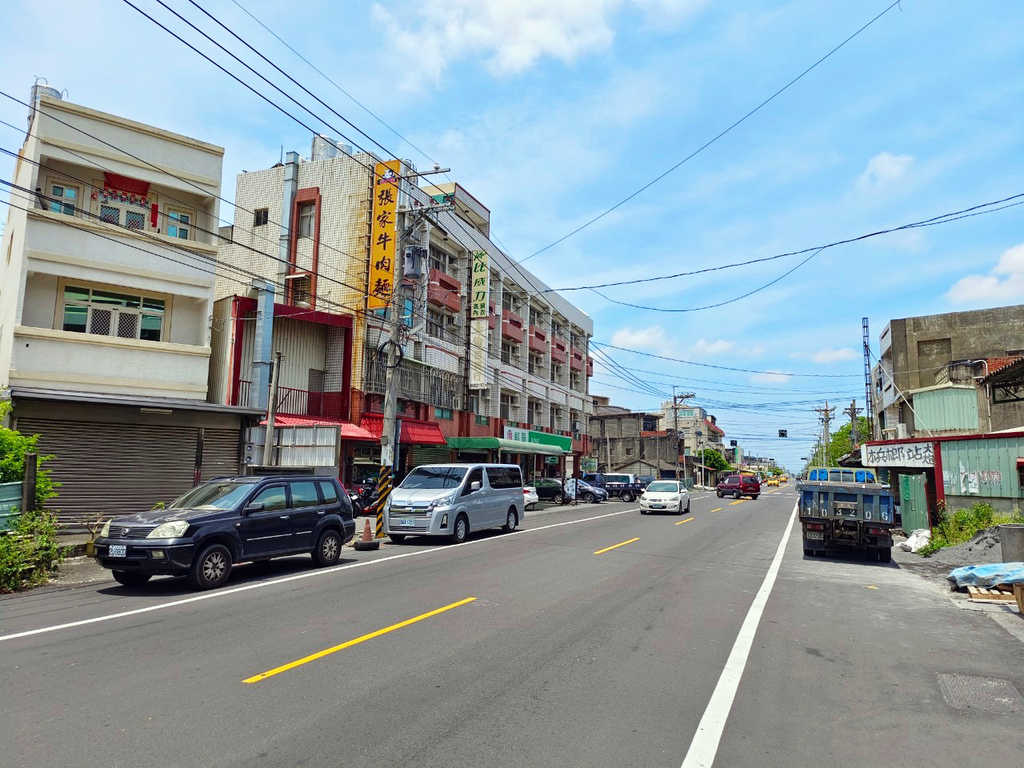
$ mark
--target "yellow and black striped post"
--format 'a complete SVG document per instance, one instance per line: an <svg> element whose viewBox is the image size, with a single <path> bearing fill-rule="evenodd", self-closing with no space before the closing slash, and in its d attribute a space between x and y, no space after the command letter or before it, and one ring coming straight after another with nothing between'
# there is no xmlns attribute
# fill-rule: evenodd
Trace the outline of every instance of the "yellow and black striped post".
<svg viewBox="0 0 1024 768"><path fill-rule="evenodd" d="M393 475L391 466L381 465L380 467L377 486L377 495L375 503L376 518L375 537L381 539L384 535L384 512L385 504L392 488Z"/></svg>

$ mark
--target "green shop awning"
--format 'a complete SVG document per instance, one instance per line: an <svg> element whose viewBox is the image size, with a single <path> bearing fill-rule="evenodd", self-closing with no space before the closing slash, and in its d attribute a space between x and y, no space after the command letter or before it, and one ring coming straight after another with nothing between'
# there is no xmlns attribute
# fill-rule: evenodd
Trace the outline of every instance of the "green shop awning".
<svg viewBox="0 0 1024 768"><path fill-rule="evenodd" d="M456 450L473 451L489 451L496 450L504 453L539 454L560 456L565 453L560 447L531 442L519 441L493 437L448 437L447 442L448 446Z"/></svg>

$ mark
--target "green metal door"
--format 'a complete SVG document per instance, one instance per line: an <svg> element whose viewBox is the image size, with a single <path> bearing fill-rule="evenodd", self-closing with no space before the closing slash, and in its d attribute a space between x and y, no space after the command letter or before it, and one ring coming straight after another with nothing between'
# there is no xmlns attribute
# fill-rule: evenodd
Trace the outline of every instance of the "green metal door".
<svg viewBox="0 0 1024 768"><path fill-rule="evenodd" d="M930 529L924 474L902 474L900 478L900 488L902 524L903 530L909 534L912 530L923 529Z"/></svg>

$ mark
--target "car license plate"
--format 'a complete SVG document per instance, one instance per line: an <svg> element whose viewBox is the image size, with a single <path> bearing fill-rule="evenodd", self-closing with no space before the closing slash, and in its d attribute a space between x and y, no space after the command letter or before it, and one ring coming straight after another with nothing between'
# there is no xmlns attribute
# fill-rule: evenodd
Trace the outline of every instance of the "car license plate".
<svg viewBox="0 0 1024 768"><path fill-rule="evenodd" d="M402 518L400 521L400 527L412 527L415 525L415 521L411 518Z"/></svg>
<svg viewBox="0 0 1024 768"><path fill-rule="evenodd" d="M807 532L804 537L809 540L823 540L825 535L821 532Z"/></svg>
<svg viewBox="0 0 1024 768"><path fill-rule="evenodd" d="M654 509L664 509L666 505L662 504L651 504L651 508Z"/></svg>
<svg viewBox="0 0 1024 768"><path fill-rule="evenodd" d="M119 558L127 556L127 545L110 545L108 551L108 557L115 557Z"/></svg>

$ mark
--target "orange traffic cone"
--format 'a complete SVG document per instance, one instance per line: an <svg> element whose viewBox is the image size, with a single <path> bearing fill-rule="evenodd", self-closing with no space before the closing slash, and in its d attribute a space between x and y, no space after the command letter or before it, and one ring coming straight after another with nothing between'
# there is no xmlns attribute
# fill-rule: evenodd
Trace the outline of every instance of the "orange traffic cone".
<svg viewBox="0 0 1024 768"><path fill-rule="evenodd" d="M354 541L354 548L359 551L380 549L380 540L373 538L369 518L366 518L364 522L364 528L361 539Z"/></svg>

